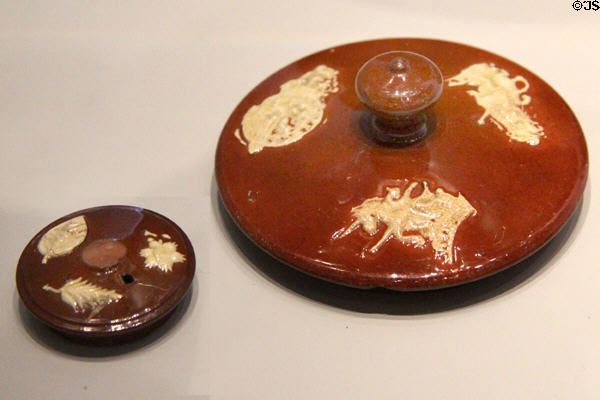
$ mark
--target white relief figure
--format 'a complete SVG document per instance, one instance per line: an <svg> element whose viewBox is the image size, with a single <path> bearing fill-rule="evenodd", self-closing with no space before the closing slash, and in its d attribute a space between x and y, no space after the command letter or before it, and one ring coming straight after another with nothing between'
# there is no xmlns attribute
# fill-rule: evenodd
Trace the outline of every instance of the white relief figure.
<svg viewBox="0 0 600 400"><path fill-rule="evenodd" d="M502 131L506 130L507 135L510 139L534 145L538 145L542 136L544 135L543 128L524 111L523 106L531 102L530 96L523 94L530 88L527 80L521 76L510 77L508 71L497 67L491 63L477 63L466 68L457 75L448 79L448 86L468 85L477 87L477 90L467 90L468 94L475 98L478 105L484 108L484 112L477 122L483 125L487 117Z"/></svg>
<svg viewBox="0 0 600 400"><path fill-rule="evenodd" d="M380 229L380 224L385 225L386 229L384 233L375 245L367 251L371 253L376 253L392 238L398 240L406 245L418 247L424 246L428 239L436 253L435 257L443 263L454 263L453 245L456 232L463 221L468 217L477 213L471 205L461 194L454 196L439 188L434 193L429 190L427 183L423 182L424 190L419 196L410 197L418 182L412 182L403 194L400 188L394 187L387 187L387 194L384 198L378 197L368 199L351 210L354 221L346 228L334 235L334 239L338 239L348 235L360 227L369 235L373 235Z"/></svg>

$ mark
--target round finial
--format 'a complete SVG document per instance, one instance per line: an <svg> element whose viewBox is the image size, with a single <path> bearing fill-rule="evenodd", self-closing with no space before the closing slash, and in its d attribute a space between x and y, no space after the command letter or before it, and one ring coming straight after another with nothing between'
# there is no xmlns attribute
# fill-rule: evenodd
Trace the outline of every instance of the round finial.
<svg viewBox="0 0 600 400"><path fill-rule="evenodd" d="M372 123L380 127L386 127L396 137L416 131L422 132L428 128L423 125L427 122L424 114L434 105L441 95L443 86L443 77L438 67L429 59L419 54L405 51L393 51L378 55L365 63L358 72L355 81L355 87L358 98L376 117Z"/></svg>
<svg viewBox="0 0 600 400"><path fill-rule="evenodd" d="M406 73L408 70L408 61L403 59L402 57L397 57L391 60L389 64L389 69L394 73L399 74Z"/></svg>

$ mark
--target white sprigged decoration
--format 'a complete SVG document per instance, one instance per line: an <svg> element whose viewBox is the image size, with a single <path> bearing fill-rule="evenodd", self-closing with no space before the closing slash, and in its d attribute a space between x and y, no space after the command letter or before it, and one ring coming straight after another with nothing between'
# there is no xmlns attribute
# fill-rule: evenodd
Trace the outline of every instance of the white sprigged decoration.
<svg viewBox="0 0 600 400"><path fill-rule="evenodd" d="M88 228L84 216L77 216L54 227L44 234L38 244L38 249L43 256L42 263L46 265L47 259L68 254L76 247L82 243L86 237Z"/></svg>
<svg viewBox="0 0 600 400"><path fill-rule="evenodd" d="M123 296L113 290L104 289L94 285L80 277L80 278L68 280L61 288L56 289L48 285L44 285L43 289L49 291L60 294L63 301L71 306L75 312L82 312L91 307L90 318L97 314L103 307L113 302L120 300Z"/></svg>
<svg viewBox="0 0 600 400"><path fill-rule="evenodd" d="M173 269L173 264L177 262L181 262L185 261L185 256L177 251L177 244L174 242L164 242L161 240L156 240L151 237L147 239L148 243L148 247L140 250L140 255L145 258L145 266L148 268L152 268L157 267L164 272L169 272Z"/></svg>

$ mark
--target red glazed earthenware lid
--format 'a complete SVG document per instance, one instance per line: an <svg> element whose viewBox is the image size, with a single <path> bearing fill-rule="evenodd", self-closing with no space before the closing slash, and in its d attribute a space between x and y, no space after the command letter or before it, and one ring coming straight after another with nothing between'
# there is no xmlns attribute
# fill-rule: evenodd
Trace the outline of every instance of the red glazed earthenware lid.
<svg viewBox="0 0 600 400"><path fill-rule="evenodd" d="M175 223L163 216L142 208L127 206L102 206L72 213L53 222L39 232L24 249L18 264L16 277L19 294L27 308L45 324L70 336L91 340L124 337L131 338L161 321L178 305L189 288L195 272L195 258L192 246L186 235Z"/></svg>
<svg viewBox="0 0 600 400"><path fill-rule="evenodd" d="M222 132L216 154L216 178L223 203L240 228L263 249L301 271L334 282L357 287L384 287L402 290L438 288L472 281L509 267L538 250L557 233L573 213L581 197L587 177L588 157L583 132L570 108L550 86L528 70L500 56L465 45L435 40L411 39L388 39L354 43L327 49L294 62L263 81L244 98L231 115Z"/></svg>

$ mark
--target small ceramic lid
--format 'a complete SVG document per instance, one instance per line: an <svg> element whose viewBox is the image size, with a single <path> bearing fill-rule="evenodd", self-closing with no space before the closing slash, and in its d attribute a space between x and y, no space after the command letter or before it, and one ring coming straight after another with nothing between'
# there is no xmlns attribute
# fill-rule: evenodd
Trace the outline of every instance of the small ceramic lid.
<svg viewBox="0 0 600 400"><path fill-rule="evenodd" d="M473 281L511 266L539 249L559 231L574 211L582 195L588 172L587 148L582 130L570 108L547 83L520 65L493 53L461 44L425 39L386 39L347 44L312 54L283 68L258 85L238 105L223 128L216 152L216 178L223 203L241 229L263 249L301 271L330 281L363 288L380 286L400 290L431 289Z"/></svg>
<svg viewBox="0 0 600 400"><path fill-rule="evenodd" d="M130 206L103 206L79 211L54 221L35 235L22 252L17 268L16 280L19 293L26 307L39 319L53 328L69 335L85 339L128 337L154 326L171 312L189 289L195 270L195 257L191 243L183 231L169 219L152 211Z"/></svg>

